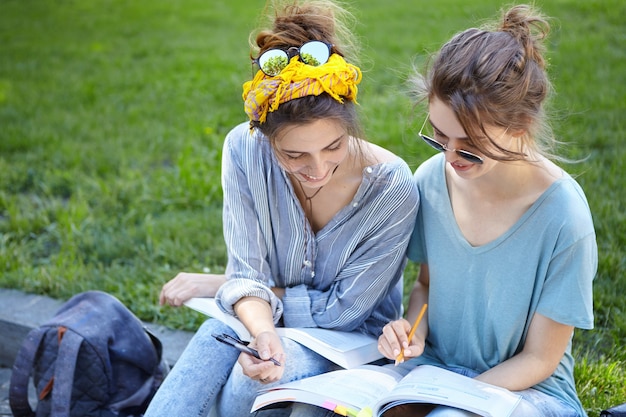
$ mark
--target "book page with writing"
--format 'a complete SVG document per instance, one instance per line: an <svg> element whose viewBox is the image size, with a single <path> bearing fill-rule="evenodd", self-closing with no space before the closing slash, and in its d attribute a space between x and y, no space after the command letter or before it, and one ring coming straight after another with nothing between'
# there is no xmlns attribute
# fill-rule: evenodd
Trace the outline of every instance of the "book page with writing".
<svg viewBox="0 0 626 417"><path fill-rule="evenodd" d="M291 339L316 352L342 367L349 369L377 360L383 357L377 349L377 339L371 336L356 332L347 332L318 328L291 328L277 327L276 330L279 336ZM251 337L244 325L235 317L222 311L218 306L214 298L193 298L184 303L188 307L224 322L232 328L242 340L250 341Z"/></svg>
<svg viewBox="0 0 626 417"><path fill-rule="evenodd" d="M333 410L336 406L340 406L358 411L367 406L371 406L377 399L390 391L401 379L401 375L390 368L370 365L365 365L358 368L335 371L261 390L255 400L251 412L255 411L271 404L289 401L305 403Z"/></svg>
<svg viewBox="0 0 626 417"><path fill-rule="evenodd" d="M503 388L484 383L435 366L422 365L417 367L408 374L394 387L392 391L377 403L374 408L374 414L379 415L396 405L417 402L446 405L467 410L482 416L501 417L506 417L510 415L521 400L521 396Z"/></svg>

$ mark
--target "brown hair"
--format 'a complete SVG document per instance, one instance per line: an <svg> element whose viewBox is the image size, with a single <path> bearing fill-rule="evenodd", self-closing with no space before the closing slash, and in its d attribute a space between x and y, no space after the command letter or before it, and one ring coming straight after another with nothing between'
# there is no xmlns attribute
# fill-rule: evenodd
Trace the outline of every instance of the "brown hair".
<svg viewBox="0 0 626 417"><path fill-rule="evenodd" d="M413 91L419 98L431 100L436 97L451 107L468 136L471 145L492 159L504 161L526 160L533 159L538 155L555 158L551 151L556 143L546 119L544 104L551 91L551 85L546 70L543 42L550 30L547 20L529 5L516 5L503 12L500 21L490 27L468 29L456 35L440 49L426 77L419 75L412 77ZM509 132L525 132L518 138L522 141L520 151L502 149L485 131L486 125L507 128ZM485 136L487 141L477 139Z"/></svg>
<svg viewBox="0 0 626 417"><path fill-rule="evenodd" d="M331 0L313 0L301 3L297 0L269 0L266 6L265 18L267 21L265 25L271 27L257 30L250 35L249 43L253 51L256 50L257 54L251 54L251 58L255 58L268 49L298 47L309 40L320 40L333 44L331 53L337 53L354 65L358 65L358 56L359 48L355 37L350 28L354 26L355 18L349 11L338 3ZM272 12L267 10L271 8Z"/></svg>
<svg viewBox="0 0 626 417"><path fill-rule="evenodd" d="M293 0L286 3L280 0L275 0L270 2L274 13L268 15L271 28L261 29L255 36L251 34L251 47L257 50L257 56L269 49L276 48L287 49L291 47L299 47L304 43L311 40L321 40L333 45L331 51L344 57L352 63L356 65L357 44L349 28L354 17L344 8L332 0L314 0L301 3ZM262 123L251 121L251 127L259 129L269 140L272 146L282 130L289 126L304 124L323 119L338 121L352 138L363 138L363 132L357 112L356 104L349 100L340 103L325 92L318 96L308 96L291 100L280 105L275 111L268 113L266 121ZM255 57L252 53L251 58Z"/></svg>

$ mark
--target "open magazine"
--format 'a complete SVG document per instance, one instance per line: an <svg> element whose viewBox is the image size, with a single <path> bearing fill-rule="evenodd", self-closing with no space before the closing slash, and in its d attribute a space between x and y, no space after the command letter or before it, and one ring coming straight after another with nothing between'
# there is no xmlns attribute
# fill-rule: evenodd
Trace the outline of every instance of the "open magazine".
<svg viewBox="0 0 626 417"><path fill-rule="evenodd" d="M318 328L290 328L278 327L276 331L279 335L293 340L325 357L343 368L350 369L382 358L383 356L377 349L377 339L371 336L356 332L347 332ZM217 304L214 298L192 298L185 303L186 306L223 322L231 327L241 340L247 341L251 340L251 336L243 324L235 317L222 311Z"/></svg>
<svg viewBox="0 0 626 417"><path fill-rule="evenodd" d="M510 416L522 397L503 388L484 383L441 368L428 365L418 366L403 377L390 366L365 365L354 369L335 371L261 390L254 403L251 411L282 405L286 402L301 402L327 409L341 415L362 417L379 416L390 409L399 405L411 403L439 404L470 411L482 416L501 417Z"/></svg>

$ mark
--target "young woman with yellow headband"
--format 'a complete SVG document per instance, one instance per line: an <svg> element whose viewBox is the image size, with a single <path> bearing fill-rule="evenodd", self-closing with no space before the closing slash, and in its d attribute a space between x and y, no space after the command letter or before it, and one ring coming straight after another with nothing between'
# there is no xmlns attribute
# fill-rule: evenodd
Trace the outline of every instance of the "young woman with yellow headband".
<svg viewBox="0 0 626 417"><path fill-rule="evenodd" d="M244 84L243 98L249 121L234 128L227 136L223 148L224 233L228 251L226 275L181 273L163 287L160 303L178 306L191 297L214 296L223 310L240 318L253 337L251 344L264 360L272 358L281 364L256 359L216 340L212 334L236 335L230 328L211 318L202 325L154 398L145 416L200 416L212 409L220 416L248 416L257 389L333 370L336 366L316 353L276 334L276 326L325 328L379 335L386 323L401 316L402 275L405 264L405 253L415 218L419 198L408 165L391 152L363 140L356 109L357 87L361 79L361 70L344 56L349 49L343 41L345 10L329 0L279 6L274 12L272 28L259 32L255 39L259 50L252 62L260 68L253 79Z"/></svg>

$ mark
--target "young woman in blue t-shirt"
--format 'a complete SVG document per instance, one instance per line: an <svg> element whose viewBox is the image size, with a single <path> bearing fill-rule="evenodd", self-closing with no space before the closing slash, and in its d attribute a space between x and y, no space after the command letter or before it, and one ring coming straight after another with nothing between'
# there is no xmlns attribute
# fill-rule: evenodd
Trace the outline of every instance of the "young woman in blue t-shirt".
<svg viewBox="0 0 626 417"><path fill-rule="evenodd" d="M555 142L546 124L544 103L551 90L542 43L550 28L545 18L529 6L521 5L507 9L493 28L469 29L456 35L441 48L426 76L414 76L415 92L428 102L428 112L419 135L427 144L441 152L420 166L414 177L420 193L420 205L415 229L407 252L410 259L422 265L411 296L406 318L388 324L379 340L382 353L394 359L404 347L405 362L398 367L407 372L422 363L439 366L522 394L522 400L515 412L515 416L586 416L575 390L571 344L574 328L590 329L593 325L592 284L597 265L597 248L591 214L584 193L576 181L555 163L552 149ZM395 408L384 416L464 416L473 414L448 408L415 405ZM407 337L413 321L425 302L429 309L411 341Z"/></svg>

